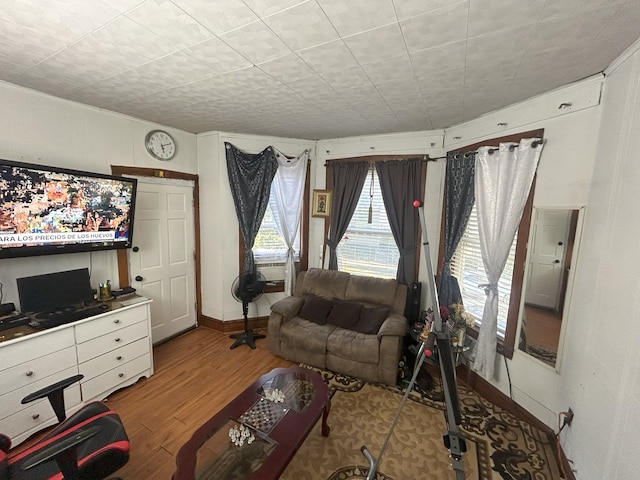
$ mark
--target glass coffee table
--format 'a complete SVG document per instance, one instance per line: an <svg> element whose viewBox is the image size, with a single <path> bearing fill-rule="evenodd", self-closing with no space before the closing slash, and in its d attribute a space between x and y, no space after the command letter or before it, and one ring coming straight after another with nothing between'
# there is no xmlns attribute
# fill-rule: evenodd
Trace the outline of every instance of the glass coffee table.
<svg viewBox="0 0 640 480"><path fill-rule="evenodd" d="M277 368L262 376L209 420L194 432L190 440L181 447L176 457L176 469L172 480L216 480L277 479L281 474L318 420L322 415L322 436L328 436L329 430L327 419L330 409L330 398L328 388L318 373L303 367Z"/></svg>

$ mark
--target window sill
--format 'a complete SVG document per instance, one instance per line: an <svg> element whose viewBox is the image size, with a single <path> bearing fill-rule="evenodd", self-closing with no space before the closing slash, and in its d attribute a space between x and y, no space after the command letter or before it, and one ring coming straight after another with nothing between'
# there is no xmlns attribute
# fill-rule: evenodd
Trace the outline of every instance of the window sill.
<svg viewBox="0 0 640 480"><path fill-rule="evenodd" d="M271 293L284 292L284 280L280 280L276 281L269 281L268 283L263 291L265 293Z"/></svg>

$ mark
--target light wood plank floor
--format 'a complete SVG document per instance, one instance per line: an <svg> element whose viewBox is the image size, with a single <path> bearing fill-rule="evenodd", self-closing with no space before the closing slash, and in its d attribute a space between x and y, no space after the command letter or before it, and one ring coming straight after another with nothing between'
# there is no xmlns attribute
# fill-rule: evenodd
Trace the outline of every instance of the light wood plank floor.
<svg viewBox="0 0 640 480"><path fill-rule="evenodd" d="M180 447L190 438L192 432L212 416L260 376L275 368L293 366L292 362L274 356L267 350L266 339L256 340L256 350L243 344L230 351L233 340L226 335L204 327L200 327L154 348L154 375L148 379L143 379L133 386L112 394L106 403L120 415L131 441L131 457L128 463L116 474L126 480L170 479L175 469L175 456Z"/></svg>
<svg viewBox="0 0 640 480"><path fill-rule="evenodd" d="M536 345L557 353L561 327L562 321L562 313L529 305L525 305L526 321L526 325L527 343Z"/></svg>

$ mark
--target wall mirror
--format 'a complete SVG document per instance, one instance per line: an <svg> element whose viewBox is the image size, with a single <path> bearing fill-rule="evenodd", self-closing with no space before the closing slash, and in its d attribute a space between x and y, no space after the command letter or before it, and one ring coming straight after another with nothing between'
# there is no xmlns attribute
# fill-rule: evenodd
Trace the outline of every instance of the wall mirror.
<svg viewBox="0 0 640 480"><path fill-rule="evenodd" d="M531 356L558 370L569 307L573 280L573 267L577 259L584 207L572 208L537 208L533 211L525 271L525 279L520 314L520 326L519 349Z"/></svg>

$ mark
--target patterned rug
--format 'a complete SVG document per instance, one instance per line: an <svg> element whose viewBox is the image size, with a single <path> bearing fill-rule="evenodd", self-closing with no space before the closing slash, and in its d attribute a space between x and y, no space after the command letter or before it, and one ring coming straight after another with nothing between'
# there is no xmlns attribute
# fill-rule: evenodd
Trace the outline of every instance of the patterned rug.
<svg viewBox="0 0 640 480"><path fill-rule="evenodd" d="M539 346L538 345L528 344L526 348L526 352L536 358L550 365L551 366L555 366L557 353Z"/></svg>
<svg viewBox="0 0 640 480"><path fill-rule="evenodd" d="M281 480L351 480L366 479L370 467L360 449L364 444L376 459L395 416L404 392L399 388L370 384L350 377L319 369L308 367L320 373L332 391L331 412L328 419L331 431L328 437L321 437L319 421L281 476ZM561 478L553 454L553 449L543 433L489 403L461 385L459 393L463 417L461 429L467 440L467 451L464 455L465 478L475 480L544 480ZM450 479L455 478L449 459L449 453L443 444L442 435L445 430L443 395L438 381L427 390L417 387L411 393L388 444L375 476L376 480Z"/></svg>

